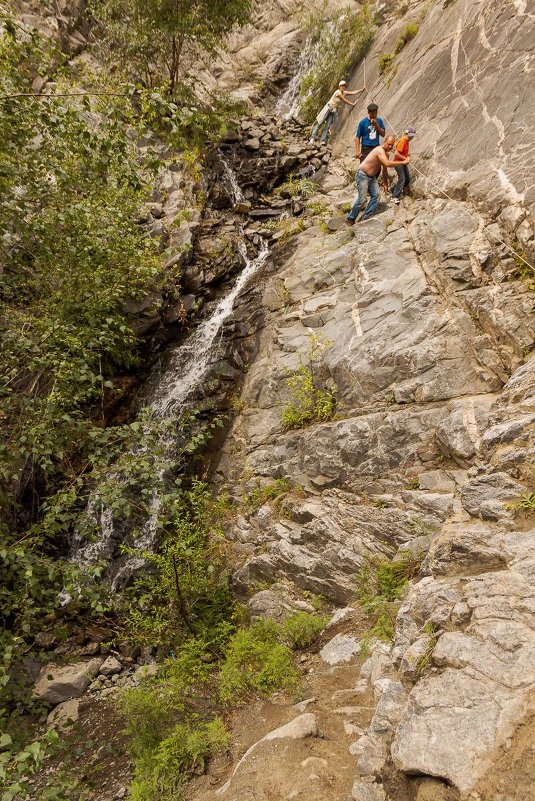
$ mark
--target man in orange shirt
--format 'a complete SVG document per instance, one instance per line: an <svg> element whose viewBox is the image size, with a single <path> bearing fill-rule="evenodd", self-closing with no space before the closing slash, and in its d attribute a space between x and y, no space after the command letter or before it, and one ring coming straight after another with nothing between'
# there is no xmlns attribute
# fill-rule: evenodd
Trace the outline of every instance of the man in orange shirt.
<svg viewBox="0 0 535 801"><path fill-rule="evenodd" d="M400 203L400 196L403 190L408 188L410 184L410 173L406 163L395 167L398 178L397 182L394 186L391 191L393 201L396 205ZM410 142L416 134L415 129L410 125L397 143L394 157L394 161L401 161L405 159L409 156Z"/></svg>

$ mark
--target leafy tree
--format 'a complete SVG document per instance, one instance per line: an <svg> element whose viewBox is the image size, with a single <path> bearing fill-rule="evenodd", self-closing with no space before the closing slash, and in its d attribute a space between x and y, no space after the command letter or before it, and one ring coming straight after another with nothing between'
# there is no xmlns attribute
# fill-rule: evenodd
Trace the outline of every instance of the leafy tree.
<svg viewBox="0 0 535 801"><path fill-rule="evenodd" d="M0 354L0 398L2 402L0 472L5 492L19 500L39 481L47 481L72 449L72 442L80 442L89 422L84 413L85 405L101 400L113 371L136 362L136 340L123 311L126 300L143 295L161 281L155 243L144 236L136 221L144 192L144 178L133 143L127 136L121 111L112 104L91 106L87 98L77 105L63 98L17 96L31 93L34 77L41 72L52 72L58 56L37 34L28 39L8 24L0 38L0 76L5 97L0 100L0 192L3 200L0 214L2 330L3 345Z"/></svg>
<svg viewBox="0 0 535 801"><path fill-rule="evenodd" d="M174 92L183 71L184 55L192 50L212 53L221 45L225 37L234 25L246 23L251 7L251 0L94 0L90 7L94 15L102 24L103 37L110 47L115 62L118 50L122 55L128 68L141 78L150 86L159 83L161 68L165 69L168 76L170 92Z"/></svg>

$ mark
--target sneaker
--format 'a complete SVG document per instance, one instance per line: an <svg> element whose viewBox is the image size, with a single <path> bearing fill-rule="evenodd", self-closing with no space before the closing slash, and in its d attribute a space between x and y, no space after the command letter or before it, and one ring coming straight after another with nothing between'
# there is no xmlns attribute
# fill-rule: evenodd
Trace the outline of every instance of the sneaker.
<svg viewBox="0 0 535 801"><path fill-rule="evenodd" d="M400 199L398 198L392 197L392 202L397 205L400 204Z"/></svg>
<svg viewBox="0 0 535 801"><path fill-rule="evenodd" d="M346 217L346 223L349 225L354 225L356 220L349 217Z"/></svg>
<svg viewBox="0 0 535 801"><path fill-rule="evenodd" d="M313 144L315 143L315 139L311 138L310 137L309 144Z"/></svg>

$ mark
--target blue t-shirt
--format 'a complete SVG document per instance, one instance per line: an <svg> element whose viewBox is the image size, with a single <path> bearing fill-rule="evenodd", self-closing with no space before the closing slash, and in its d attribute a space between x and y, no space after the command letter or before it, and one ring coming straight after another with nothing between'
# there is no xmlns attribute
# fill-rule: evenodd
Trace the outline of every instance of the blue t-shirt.
<svg viewBox="0 0 535 801"><path fill-rule="evenodd" d="M361 137L361 145L367 147L374 147L380 145L380 136L368 117L364 117L359 123L356 132L356 137ZM383 122L381 118L377 117L376 120L379 126L384 130L386 130Z"/></svg>

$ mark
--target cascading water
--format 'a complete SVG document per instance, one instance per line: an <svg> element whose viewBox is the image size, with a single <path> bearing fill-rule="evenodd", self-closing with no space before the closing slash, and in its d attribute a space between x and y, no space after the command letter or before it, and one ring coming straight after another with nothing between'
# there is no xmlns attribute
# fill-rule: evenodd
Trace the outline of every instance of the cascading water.
<svg viewBox="0 0 535 801"><path fill-rule="evenodd" d="M211 316L204 321L186 342L173 353L165 373L160 379L159 384L149 402L154 414L161 416L180 414L189 395L206 373L210 363L214 358L213 344L225 321L231 313L236 299L249 280L265 262L269 251L264 241L256 258L252 260L248 258L244 241L240 239L238 246L245 262L245 266L232 289L218 303Z"/></svg>
<svg viewBox="0 0 535 801"><path fill-rule="evenodd" d="M152 420L179 420L187 408L189 398L208 373L211 365L219 360L219 348L215 341L221 334L223 325L232 313L236 299L249 281L265 264L269 251L267 245L263 240L255 259L248 256L243 234L240 230L238 248L244 262L244 266L231 289L218 302L211 313L196 329L184 343L178 346L171 352L165 368L154 382L154 388L144 397ZM89 501L86 512L100 531L98 538L90 543L73 540L73 560L87 564L102 560L110 561L116 549L118 540L122 540L122 533L116 522L112 511L101 503L97 489L93 498ZM157 471L157 482L151 498L147 518L139 528L135 541L136 550L150 550L155 546L158 532L158 521L166 479L165 470ZM116 589L120 587L124 580L143 564L143 560L134 555L122 559L114 575L112 586ZM228 164L223 161L226 187L235 206L243 197L235 175ZM173 437L169 433L161 444L170 454L176 446ZM110 477L120 483L122 478L117 475Z"/></svg>
<svg viewBox="0 0 535 801"><path fill-rule="evenodd" d="M300 53L295 74L292 77L285 91L278 100L275 106L275 112L277 116L285 120L298 116L303 103L308 94L302 94L302 81L306 74L317 66L320 60L322 47L326 38L336 37L338 26L343 25L345 14L333 20L325 22L321 37L308 37L305 41Z"/></svg>
<svg viewBox="0 0 535 801"><path fill-rule="evenodd" d="M278 117L286 120L294 117L298 117L302 101L301 92L301 85L303 77L310 68L314 62L316 50L311 40L307 39L301 51L298 62L296 71L289 83L285 91L278 100L275 106L275 113Z"/></svg>
<svg viewBox="0 0 535 801"><path fill-rule="evenodd" d="M246 199L238 183L236 175L226 160L220 155L220 158L223 169L225 180L224 185L234 206Z"/></svg>

